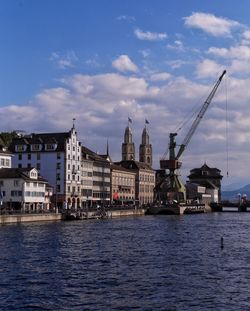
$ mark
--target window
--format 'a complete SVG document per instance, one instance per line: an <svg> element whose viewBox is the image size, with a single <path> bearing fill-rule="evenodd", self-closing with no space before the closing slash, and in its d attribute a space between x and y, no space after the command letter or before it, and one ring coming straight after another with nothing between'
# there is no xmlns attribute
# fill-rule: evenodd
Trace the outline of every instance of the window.
<svg viewBox="0 0 250 311"><path fill-rule="evenodd" d="M31 168L31 164L29 162L27 165L27 168Z"/></svg>
<svg viewBox="0 0 250 311"><path fill-rule="evenodd" d="M58 162L56 167L57 169L61 169L61 164L62 163Z"/></svg>
<svg viewBox="0 0 250 311"><path fill-rule="evenodd" d="M18 153L18 150L20 152L21 151L25 151L26 150L26 146L24 145L17 145L16 144L15 149Z"/></svg>
<svg viewBox="0 0 250 311"><path fill-rule="evenodd" d="M10 160L8 159L6 159L5 163L8 168L10 165Z"/></svg>
<svg viewBox="0 0 250 311"><path fill-rule="evenodd" d="M18 160L22 160L22 154L18 154Z"/></svg>
<svg viewBox="0 0 250 311"><path fill-rule="evenodd" d="M62 179L60 177L60 173L57 173L56 175L56 179L58 180Z"/></svg>
<svg viewBox="0 0 250 311"><path fill-rule="evenodd" d="M70 164L68 164L68 170L70 170Z"/></svg>
<svg viewBox="0 0 250 311"><path fill-rule="evenodd" d="M61 191L60 185L56 185L56 191L59 192Z"/></svg>
<svg viewBox="0 0 250 311"><path fill-rule="evenodd" d="M41 157L40 153L37 153L37 160L40 160L41 158Z"/></svg>
<svg viewBox="0 0 250 311"><path fill-rule="evenodd" d="M16 186L14 187L19 186L19 180L14 180L14 186Z"/></svg>
<svg viewBox="0 0 250 311"><path fill-rule="evenodd" d="M4 181L0 181L0 186L3 186L4 185Z"/></svg>
<svg viewBox="0 0 250 311"><path fill-rule="evenodd" d="M46 145L46 150L55 150L56 145L54 144L49 143L47 144Z"/></svg>
<svg viewBox="0 0 250 311"><path fill-rule="evenodd" d="M5 163L4 159L1 159L1 166L4 166L5 164Z"/></svg>
<svg viewBox="0 0 250 311"><path fill-rule="evenodd" d="M22 164L18 164L18 168L22 168Z"/></svg>
<svg viewBox="0 0 250 311"><path fill-rule="evenodd" d="M12 189L11 194L11 196L15 197L18 196L22 196L22 191L13 191Z"/></svg>
<svg viewBox="0 0 250 311"><path fill-rule="evenodd" d="M41 150L41 145L39 144L32 144L31 147L32 151L37 151Z"/></svg>
<svg viewBox="0 0 250 311"><path fill-rule="evenodd" d="M30 160L31 160L31 154L27 154L27 159Z"/></svg>
<svg viewBox="0 0 250 311"><path fill-rule="evenodd" d="M72 191L71 190L69 185L68 188L68 192Z"/></svg>
<svg viewBox="0 0 250 311"><path fill-rule="evenodd" d="M59 153L57 153L57 159L61 159L61 154Z"/></svg>
<svg viewBox="0 0 250 311"><path fill-rule="evenodd" d="M38 162L36 166L38 171L39 170L41 169L41 164L39 163Z"/></svg>

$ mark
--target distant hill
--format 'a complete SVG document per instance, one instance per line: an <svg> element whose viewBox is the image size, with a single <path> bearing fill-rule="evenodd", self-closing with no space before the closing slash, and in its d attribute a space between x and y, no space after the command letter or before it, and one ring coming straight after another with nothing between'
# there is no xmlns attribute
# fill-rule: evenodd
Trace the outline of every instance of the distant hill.
<svg viewBox="0 0 250 311"><path fill-rule="evenodd" d="M239 192L242 195L247 195L247 198L250 199L250 184L248 184L241 188L229 191L222 191L221 196L222 194L222 200L237 201Z"/></svg>

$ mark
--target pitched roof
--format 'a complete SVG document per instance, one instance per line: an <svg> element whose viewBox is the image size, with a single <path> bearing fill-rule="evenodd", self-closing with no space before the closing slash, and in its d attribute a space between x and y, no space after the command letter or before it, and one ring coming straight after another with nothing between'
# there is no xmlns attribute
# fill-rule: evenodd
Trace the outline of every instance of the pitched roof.
<svg viewBox="0 0 250 311"><path fill-rule="evenodd" d="M27 174L28 173L34 168L1 168L0 171L0 178L12 179L15 178L21 178L27 181L37 181L47 183L47 180L40 176L39 175L37 179L29 178Z"/></svg>
<svg viewBox="0 0 250 311"><path fill-rule="evenodd" d="M65 149L65 142L71 135L71 131L67 132L57 133L41 133L35 134L33 133L29 135L21 137L18 137L13 139L11 144L10 149L13 152L15 152L15 145L27 145L27 149L26 152L32 152L30 145L35 144L41 144L43 145L43 151L45 147L45 144L56 144L57 146L58 147L54 150L50 150L53 152L57 152L64 151ZM49 149L48 152L50 151Z"/></svg>
<svg viewBox="0 0 250 311"><path fill-rule="evenodd" d="M81 146L82 152L82 153L84 156L88 155L89 159L93 161L97 161L106 163L110 163L106 158L101 155L99 155L88 148L84 146Z"/></svg>
<svg viewBox="0 0 250 311"><path fill-rule="evenodd" d="M190 171L190 175L187 177L191 178L197 176L204 176L204 173L205 171L206 173L205 177L206 176L213 177L223 177L220 174L221 170L220 170L216 168L211 168L205 163L199 168L195 168Z"/></svg>
<svg viewBox="0 0 250 311"><path fill-rule="evenodd" d="M112 163L111 166L111 170L117 170L126 172L130 172L131 174L131 170L128 169L120 165L119 165ZM135 174L135 172L132 173Z"/></svg>
<svg viewBox="0 0 250 311"><path fill-rule="evenodd" d="M144 170L142 169L147 170L154 171L151 166L150 166L147 164L146 163L132 160L127 160L125 161L115 162L115 164L120 165L128 169L139 170Z"/></svg>

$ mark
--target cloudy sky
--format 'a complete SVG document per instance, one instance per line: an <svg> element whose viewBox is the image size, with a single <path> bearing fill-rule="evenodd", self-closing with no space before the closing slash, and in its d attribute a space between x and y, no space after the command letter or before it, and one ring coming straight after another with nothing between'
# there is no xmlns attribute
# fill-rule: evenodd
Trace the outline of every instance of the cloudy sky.
<svg viewBox="0 0 250 311"><path fill-rule="evenodd" d="M76 118L76 125L79 137L83 144L96 152L105 153L107 139L111 156L115 162L121 159L121 146L128 117L132 119L133 138L136 145L137 160L142 131L145 125L146 118L149 122L148 128L154 154L154 168L159 168L159 160L168 148L169 133L178 130L177 143L180 145L191 125L190 116L196 114L224 69L227 73L203 119L182 156L183 165L181 172L184 182L190 169L201 166L206 162L209 166L219 168L224 176L223 183L225 187L232 184L243 185L250 182L250 22L249 18L250 0L241 0L239 7L238 2L231 0L212 1L206 0L170 0L83 0L0 0L0 131L22 130L28 133L35 132L68 131L72 125L72 119Z"/></svg>

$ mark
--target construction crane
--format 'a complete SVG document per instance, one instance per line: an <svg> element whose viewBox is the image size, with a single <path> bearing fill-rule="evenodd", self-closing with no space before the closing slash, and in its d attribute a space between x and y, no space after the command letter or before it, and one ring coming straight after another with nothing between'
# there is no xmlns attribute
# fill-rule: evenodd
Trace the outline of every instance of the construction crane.
<svg viewBox="0 0 250 311"><path fill-rule="evenodd" d="M186 191L185 187L179 178L177 174L177 170L180 169L182 163L179 160L179 159L183 153L190 141L199 124L212 100L223 78L226 73L225 69L222 74L219 78L206 100L202 106L198 114L193 122L191 127L185 137L182 144L181 143L180 147L177 153L176 150L176 139L177 133L170 133L169 137L170 141L169 146L169 159L160 159L160 168L166 170L166 169L170 171L166 177L168 180L167 185L168 183L169 194L170 192L173 199L180 201L186 201Z"/></svg>

